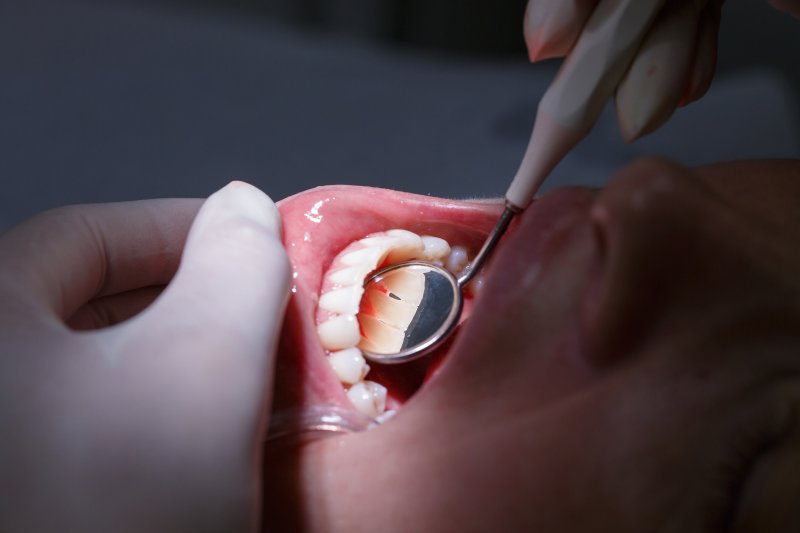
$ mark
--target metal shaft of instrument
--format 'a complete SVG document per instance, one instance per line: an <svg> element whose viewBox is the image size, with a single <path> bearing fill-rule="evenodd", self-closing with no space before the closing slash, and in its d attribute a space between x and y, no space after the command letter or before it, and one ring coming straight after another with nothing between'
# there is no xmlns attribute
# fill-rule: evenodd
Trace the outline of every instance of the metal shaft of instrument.
<svg viewBox="0 0 800 533"><path fill-rule="evenodd" d="M477 255L458 279L459 288L463 288L480 270L504 234L510 223L515 215L520 212L520 209L508 202L498 222L484 243Z"/></svg>

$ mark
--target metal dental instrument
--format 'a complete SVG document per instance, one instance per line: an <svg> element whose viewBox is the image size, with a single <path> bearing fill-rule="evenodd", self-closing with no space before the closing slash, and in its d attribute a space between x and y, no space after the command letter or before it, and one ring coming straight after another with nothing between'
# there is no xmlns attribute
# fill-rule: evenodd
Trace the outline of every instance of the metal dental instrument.
<svg viewBox="0 0 800 533"><path fill-rule="evenodd" d="M556 165L593 127L623 76L645 34L665 0L620 0L613 2L601 2L586 25L583 33L540 102L531 138L519 169L506 193L506 206L498 222L473 261L459 278L440 266L422 261L411 261L390 266L375 273L365 283L362 305L381 306L392 319L382 326L387 331L376 331L364 336L359 346L365 358L375 363L390 364L404 363L426 355L445 341L456 327L463 307L463 288L485 264L514 217L529 205L540 186ZM617 31L623 23L627 31Z"/></svg>

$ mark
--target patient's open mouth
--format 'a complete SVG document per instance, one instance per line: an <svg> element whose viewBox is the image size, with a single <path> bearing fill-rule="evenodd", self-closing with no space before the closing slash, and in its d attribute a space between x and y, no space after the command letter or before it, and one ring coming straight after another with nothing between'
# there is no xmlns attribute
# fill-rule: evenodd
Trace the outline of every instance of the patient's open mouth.
<svg viewBox="0 0 800 533"><path fill-rule="evenodd" d="M374 270L409 259L420 259L441 263L455 273L463 270L495 223L502 209L502 202L458 202L370 188L341 186L317 188L284 200L280 205L284 226L284 239L293 267L294 286L281 343L276 372L273 411L324 404L356 410L373 419L392 414L420 387L431 370L431 363L441 360L445 347L420 361L398 366L367 365L359 348L369 349L372 317L378 310L361 308L363 280ZM471 303L481 284L479 280L467 290L464 317L469 317Z"/></svg>
<svg viewBox="0 0 800 533"><path fill-rule="evenodd" d="M347 389L347 396L359 412L371 418L378 418L393 411L386 411L387 387L369 378L370 367L362 354L362 350L376 352L399 351L404 340L406 329L414 318L423 288L418 282L419 277L405 276L401 283L395 282L391 290L382 285L365 291L364 282L372 273L385 267L412 260L426 261L443 266L456 275L460 275L470 261L470 251L462 246L452 246L445 240L436 236L416 234L401 228L371 234L350 244L335 257L324 275L316 316L317 331L321 345L326 350L328 362L339 380ZM482 285L482 278L478 277L465 287L466 300L470 303ZM467 319L469 310L461 318Z"/></svg>

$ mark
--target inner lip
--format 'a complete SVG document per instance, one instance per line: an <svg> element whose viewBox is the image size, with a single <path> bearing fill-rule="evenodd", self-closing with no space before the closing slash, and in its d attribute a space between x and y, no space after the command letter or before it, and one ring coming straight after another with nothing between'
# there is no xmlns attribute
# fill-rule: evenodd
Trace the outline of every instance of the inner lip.
<svg viewBox="0 0 800 533"><path fill-rule="evenodd" d="M279 202L284 227L283 238L293 269L292 297L287 312L276 368L273 412L324 404L352 409L341 384L330 369L317 336L314 318L323 276L335 256L350 243L369 234L394 229L402 229L443 238L453 245L465 246L473 256L495 224L502 210L503 201L453 201L373 188L349 186L330 186L309 190ZM368 379L386 382L390 397L401 404L419 388L429 371L428 365L439 360L448 350L449 342L422 361L391 367L373 365Z"/></svg>

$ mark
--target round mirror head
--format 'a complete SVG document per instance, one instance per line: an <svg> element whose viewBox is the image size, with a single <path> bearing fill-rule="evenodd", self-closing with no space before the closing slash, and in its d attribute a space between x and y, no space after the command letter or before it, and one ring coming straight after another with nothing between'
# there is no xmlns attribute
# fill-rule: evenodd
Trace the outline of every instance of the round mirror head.
<svg viewBox="0 0 800 533"><path fill-rule="evenodd" d="M455 276L445 269L431 263L416 261L410 261L385 268L366 280L358 317L362 338L359 347L366 358L374 362L388 364L401 363L421 357L442 343L457 325L463 303L461 291Z"/></svg>

